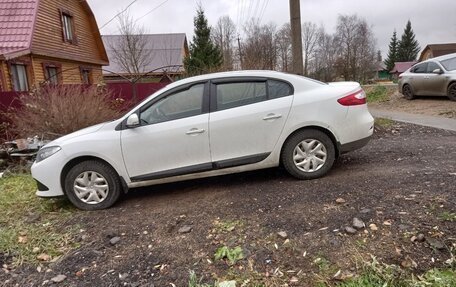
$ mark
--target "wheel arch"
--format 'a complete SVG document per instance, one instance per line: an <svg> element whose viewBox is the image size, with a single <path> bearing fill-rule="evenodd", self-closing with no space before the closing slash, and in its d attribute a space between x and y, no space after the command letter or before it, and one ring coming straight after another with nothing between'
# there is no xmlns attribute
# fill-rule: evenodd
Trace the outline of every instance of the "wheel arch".
<svg viewBox="0 0 456 287"><path fill-rule="evenodd" d="M91 160L94 161L99 161L113 169L119 178L122 185L123 192L127 194L128 188L128 187L124 179L118 172L110 163L103 159L99 157L93 156L81 156L74 158L67 162L64 166L61 172L60 177L60 184L64 193L66 193L65 188L65 184L64 182L67 175L70 170L76 165L82 162Z"/></svg>
<svg viewBox="0 0 456 287"><path fill-rule="evenodd" d="M290 133L282 144L280 152L280 155L281 155L286 144L289 139L297 133L302 131L305 130L317 130L322 132L328 136L331 140L334 145L336 158L338 158L340 154L340 145L332 131L331 131L327 128L321 126L315 125L311 125L307 126L301 127L295 130L291 133ZM282 164L282 157L280 156L280 164Z"/></svg>

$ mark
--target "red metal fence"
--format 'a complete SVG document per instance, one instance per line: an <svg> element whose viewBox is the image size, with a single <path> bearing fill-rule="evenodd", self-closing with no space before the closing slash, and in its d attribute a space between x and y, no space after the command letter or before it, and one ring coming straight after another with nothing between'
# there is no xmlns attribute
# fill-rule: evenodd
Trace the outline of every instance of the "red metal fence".
<svg viewBox="0 0 456 287"><path fill-rule="evenodd" d="M167 85L166 83L138 83L134 84L130 83L108 83L106 86L112 93L114 99L120 98L133 105L138 103L152 94L157 91L161 89ZM4 113L10 107L15 108L20 107L19 96L25 93L13 92L0 92L0 112Z"/></svg>

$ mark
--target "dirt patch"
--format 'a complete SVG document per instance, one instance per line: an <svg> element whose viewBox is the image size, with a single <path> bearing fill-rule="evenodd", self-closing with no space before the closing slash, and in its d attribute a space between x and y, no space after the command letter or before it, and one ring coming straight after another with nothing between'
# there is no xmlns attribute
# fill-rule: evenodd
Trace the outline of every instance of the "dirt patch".
<svg viewBox="0 0 456 287"><path fill-rule="evenodd" d="M368 103L369 107L372 108L403 112L414 114L419 114L442 117L451 118L456 118L456 102L450 100L446 97L418 97L413 100L406 100L397 90L392 90L389 88L388 96L386 101L382 101L373 103Z"/></svg>
<svg viewBox="0 0 456 287"><path fill-rule="evenodd" d="M189 272L194 271L205 282L232 279L245 286L284 286L312 286L322 280L332 280L332 276L339 270L356 273L358 260L369 260L373 255L380 262L399 265L417 274L435 267L442 267L454 256L456 224L450 215L456 211L455 189L456 181L456 133L411 125L394 123L387 127L380 129L367 147L340 157L331 172L325 178L309 181L297 181L280 168L158 186L134 190L112 209L96 212L78 212L62 228L78 225L81 229L78 248L54 263L44 265L40 273L35 267L25 266L7 272L0 271L0 280L6 286L38 286L60 273L67 276L62 285L75 286L173 286L188 286ZM232 249L242 247L243 258L236 262L214 259L215 252L224 245ZM351 236L344 229L351 225L355 216L366 225ZM423 240L411 239L420 235L424 236ZM121 239L113 244L112 238Z"/></svg>

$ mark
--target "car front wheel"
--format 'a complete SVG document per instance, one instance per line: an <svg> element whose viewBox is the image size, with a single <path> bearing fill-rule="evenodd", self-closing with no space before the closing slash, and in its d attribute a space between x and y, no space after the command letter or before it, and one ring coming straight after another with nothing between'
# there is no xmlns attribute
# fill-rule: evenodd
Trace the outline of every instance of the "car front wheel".
<svg viewBox="0 0 456 287"><path fill-rule="evenodd" d="M296 133L287 140L282 151L281 159L284 167L291 175L299 179L313 179L318 178L326 174L331 168L335 159L335 148L333 143L329 137L323 132L316 130L304 130Z"/></svg>
<svg viewBox="0 0 456 287"><path fill-rule="evenodd" d="M410 85L406 84L407 85L404 85L402 89L402 93L405 99L410 100L414 99L415 95L414 97L413 91Z"/></svg>
<svg viewBox="0 0 456 287"><path fill-rule="evenodd" d="M108 208L114 204L118 199L121 193L121 184L117 173L108 165L99 161L84 161L71 168L65 178L65 192L69 200L78 208L84 210L96 210Z"/></svg>
<svg viewBox="0 0 456 287"><path fill-rule="evenodd" d="M456 101L456 82L453 82L453 83L449 85L448 90L448 91L447 95L450 100L455 101Z"/></svg>

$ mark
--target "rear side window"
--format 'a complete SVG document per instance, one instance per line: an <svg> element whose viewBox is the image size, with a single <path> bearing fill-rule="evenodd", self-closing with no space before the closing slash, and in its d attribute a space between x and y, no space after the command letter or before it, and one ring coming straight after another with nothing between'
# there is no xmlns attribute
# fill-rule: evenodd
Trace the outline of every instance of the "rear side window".
<svg viewBox="0 0 456 287"><path fill-rule="evenodd" d="M456 56L455 58L451 58L446 60L441 61L440 63L444 66L447 71L451 71L456 70Z"/></svg>
<svg viewBox="0 0 456 287"><path fill-rule="evenodd" d="M287 83L275 80L268 80L268 97L269 99L273 99L288 96L292 94L292 90L291 86Z"/></svg>
<svg viewBox="0 0 456 287"><path fill-rule="evenodd" d="M414 73L426 73L427 71L427 63L422 63L424 64L420 64L414 67L413 70Z"/></svg>
<svg viewBox="0 0 456 287"><path fill-rule="evenodd" d="M216 88L217 98L217 110L222 110L236 107L250 104L266 100L267 99L266 90L266 82L241 82L239 83L233 83L217 84Z"/></svg>

